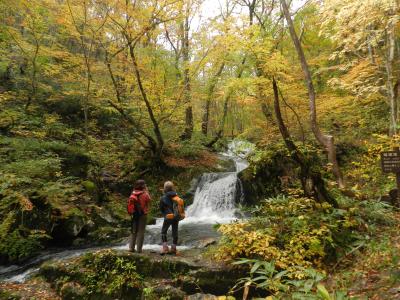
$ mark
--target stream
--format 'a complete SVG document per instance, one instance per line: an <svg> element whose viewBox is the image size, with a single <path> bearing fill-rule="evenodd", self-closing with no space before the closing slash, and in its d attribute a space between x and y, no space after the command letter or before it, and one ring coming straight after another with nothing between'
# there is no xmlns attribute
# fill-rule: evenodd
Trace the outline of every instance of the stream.
<svg viewBox="0 0 400 300"><path fill-rule="evenodd" d="M186 210L186 218L179 225L179 243L178 250L182 250L202 247L202 242L216 240L219 236L218 232L214 229L214 225L232 222L232 221L241 217L240 213L236 207L244 198L238 173L247 168L248 164L244 157L251 151L246 149L242 155L236 155L236 149L241 146L241 142L236 141L229 144L228 150L220 154L235 162L235 171L231 172L208 173L204 173L199 180L196 190L193 202ZM41 264L46 261L62 259L63 260L82 255L88 252L105 249L128 250L128 244L123 245L95 247L83 249L76 249L62 250L43 253L41 255L22 265L14 265L6 267L0 266L0 280L11 282L23 282L38 271ZM156 221L155 225L147 225L143 250L160 251L160 233L163 219L161 218ZM169 230L169 240L171 238Z"/></svg>

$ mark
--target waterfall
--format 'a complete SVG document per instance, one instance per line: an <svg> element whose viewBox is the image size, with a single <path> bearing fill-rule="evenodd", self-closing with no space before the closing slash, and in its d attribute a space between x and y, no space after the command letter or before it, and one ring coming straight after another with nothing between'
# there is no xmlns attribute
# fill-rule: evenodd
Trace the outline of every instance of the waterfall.
<svg viewBox="0 0 400 300"><path fill-rule="evenodd" d="M213 223L223 223L231 221L235 218L236 208L236 203L241 201L243 198L242 186L238 177L238 173L245 169L248 165L246 160L239 156L235 151L240 144L233 142L229 145L228 151L222 154L235 162L235 172L215 173L206 173L202 175L195 193L193 204L187 208L187 218L183 221L186 223L198 222ZM249 153L245 153L243 156L247 155Z"/></svg>
<svg viewBox="0 0 400 300"><path fill-rule="evenodd" d="M179 230L180 250L182 250L194 247L198 247L200 241L217 237L218 233L212 229L214 223L226 223L235 219L236 211L236 204L243 199L243 195L240 181L238 177L238 173L245 169L248 165L245 158L250 150L251 145L236 141L231 143L228 148L227 152L221 154L235 162L235 171L231 172L217 173L206 173L202 175L196 190L193 204L186 209L187 217L181 223ZM52 253L44 254L23 265L0 269L0 281L1 279L11 282L23 282L38 271L38 266L43 262L51 259L60 260L82 255L84 253L102 249L128 249L128 244L123 245L99 247L85 249L67 250ZM160 232L163 219L159 218L156 224L146 226L146 232L144 249L156 251L160 250Z"/></svg>

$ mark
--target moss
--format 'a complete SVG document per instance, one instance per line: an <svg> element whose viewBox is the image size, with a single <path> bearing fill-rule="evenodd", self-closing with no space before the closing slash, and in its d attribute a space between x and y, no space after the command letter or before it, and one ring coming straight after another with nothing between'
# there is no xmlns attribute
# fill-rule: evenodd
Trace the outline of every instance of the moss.
<svg viewBox="0 0 400 300"><path fill-rule="evenodd" d="M143 278L138 274L134 262L124 257L117 256L111 251L102 251L100 252L87 254L80 258L68 263L48 263L42 266L40 270L40 275L47 279L57 290L59 294L74 296L78 299L139 299L143 285Z"/></svg>
<svg viewBox="0 0 400 300"><path fill-rule="evenodd" d="M254 205L267 196L276 195L282 191L281 182L279 178L283 176L293 176L293 170L296 170L296 166L290 158L286 149L283 144L276 144L260 152L256 152L250 159L250 163L249 167L240 173L239 176L243 186L245 197L245 204L250 205Z"/></svg>
<svg viewBox="0 0 400 300"><path fill-rule="evenodd" d="M20 298L22 297L17 294L12 292L6 291L4 291L0 290L0 299L7 300L17 300L22 299Z"/></svg>
<svg viewBox="0 0 400 300"><path fill-rule="evenodd" d="M83 187L89 192L93 193L96 189L96 186L94 182L87 180L86 180L82 182Z"/></svg>
<svg viewBox="0 0 400 300"><path fill-rule="evenodd" d="M161 257L157 255L134 254L123 251L114 251L106 250L87 254L82 257L63 262L56 262L48 263L41 267L40 274L60 292L62 287L70 287L77 284L87 290L88 295L93 295L94 299L97 292L101 292L104 295L118 295L119 299L124 299L125 295L130 294L132 300L141 295L158 295L159 299L170 296L180 300L185 293L192 294L201 290L208 293L226 294L235 283L237 279L245 275L241 269L211 265L207 266L200 266L184 259L175 257ZM129 294L127 288L124 284L128 278L132 286ZM166 281L166 286L159 283ZM104 281L108 283L103 285Z"/></svg>
<svg viewBox="0 0 400 300"><path fill-rule="evenodd" d="M3 263L20 262L36 255L39 251L43 249L43 241L49 238L45 233L39 231L37 232L21 227L9 233L1 239L0 244L0 261Z"/></svg>

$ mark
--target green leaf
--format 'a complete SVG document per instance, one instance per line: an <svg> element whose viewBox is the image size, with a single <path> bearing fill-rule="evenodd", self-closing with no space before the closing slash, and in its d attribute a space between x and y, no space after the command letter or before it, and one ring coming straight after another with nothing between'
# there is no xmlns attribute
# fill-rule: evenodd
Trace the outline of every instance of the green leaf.
<svg viewBox="0 0 400 300"><path fill-rule="evenodd" d="M320 284L318 284L317 287L318 295L319 295L325 300L332 300L332 299L329 293L325 287L324 285Z"/></svg>
<svg viewBox="0 0 400 300"><path fill-rule="evenodd" d="M281 278L289 272L286 270L284 271L282 271L278 273L273 277L276 278L278 279Z"/></svg>
<svg viewBox="0 0 400 300"><path fill-rule="evenodd" d="M250 271L251 274L255 272L261 265L262 263L261 261L257 261L252 267Z"/></svg>

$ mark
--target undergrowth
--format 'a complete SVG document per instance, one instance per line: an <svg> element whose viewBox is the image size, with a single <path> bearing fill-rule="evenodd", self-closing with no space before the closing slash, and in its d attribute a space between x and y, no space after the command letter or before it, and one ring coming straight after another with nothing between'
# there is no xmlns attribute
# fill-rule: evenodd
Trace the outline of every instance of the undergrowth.
<svg viewBox="0 0 400 300"><path fill-rule="evenodd" d="M334 208L326 203L321 204L312 199L293 195L289 196L280 195L261 202L259 206L254 209L252 218L247 220L219 226L222 238L214 256L219 260L249 264L252 270L249 277L239 282L240 286L251 286L269 291L279 298L282 293L291 295L295 292L299 292L299 286L305 281L310 280L310 272L316 272L322 274L318 280L314 279L307 282L307 293L317 293L317 285L330 271L334 265L363 247L386 226L396 224L392 207L387 204L376 201L358 201L344 197L340 197L341 208ZM263 274L256 274L255 270L259 270L260 266L264 266Z"/></svg>

